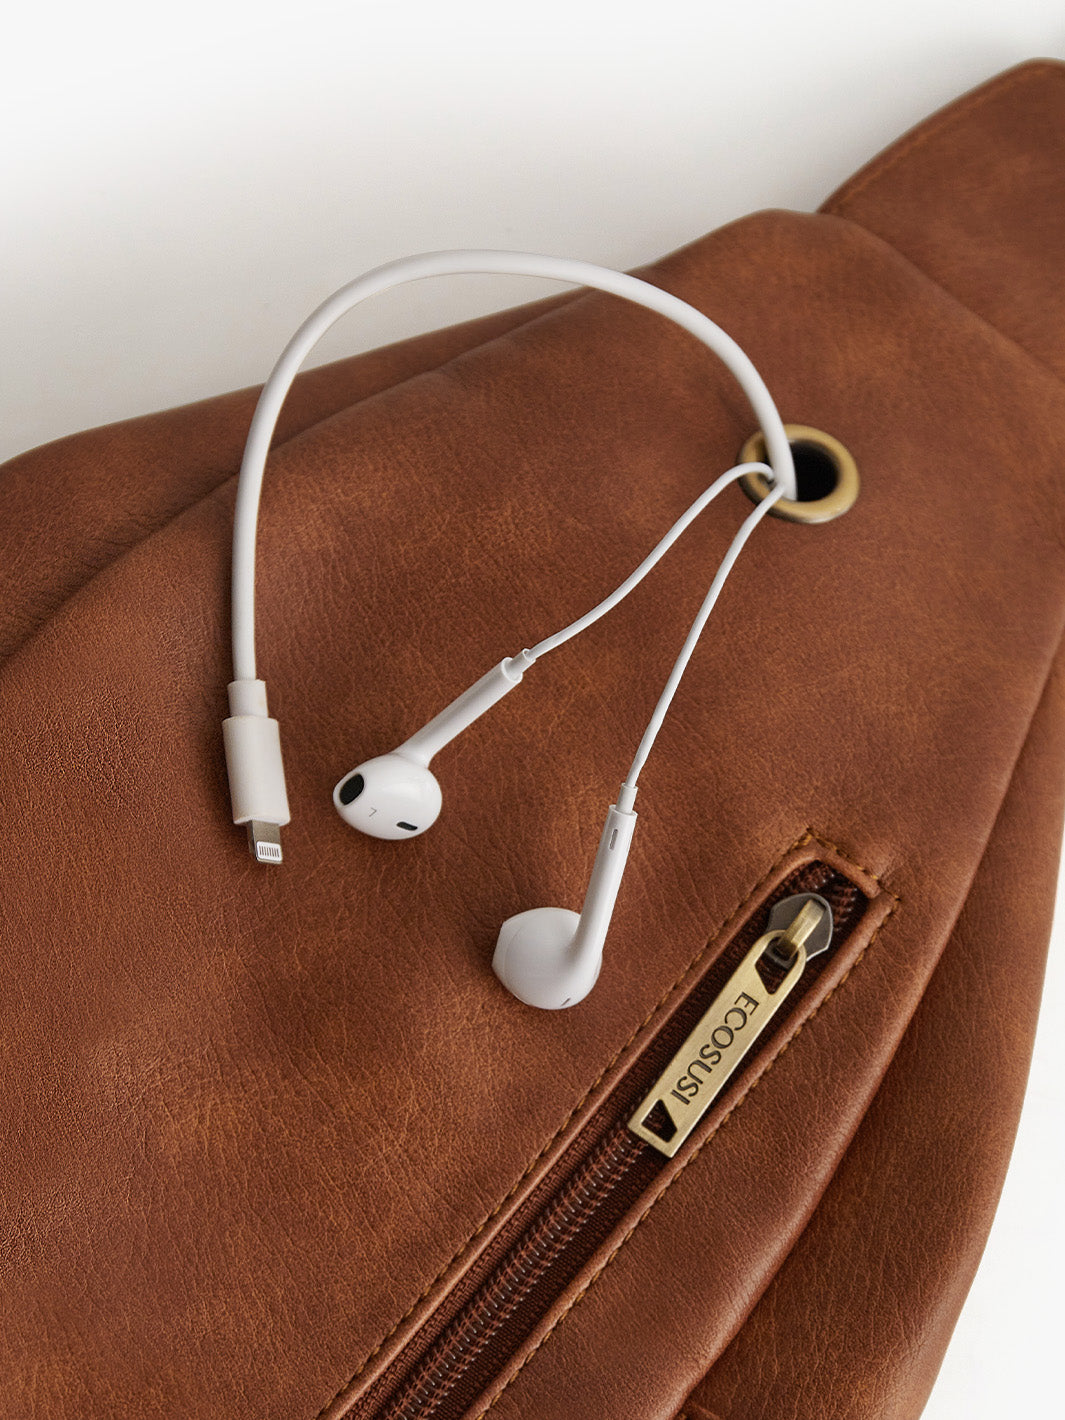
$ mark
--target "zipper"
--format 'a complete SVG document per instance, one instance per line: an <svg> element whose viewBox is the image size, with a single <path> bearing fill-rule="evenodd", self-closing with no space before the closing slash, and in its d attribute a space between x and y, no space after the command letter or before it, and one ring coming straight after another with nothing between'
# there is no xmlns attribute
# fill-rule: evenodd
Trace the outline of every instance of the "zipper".
<svg viewBox="0 0 1065 1420"><path fill-rule="evenodd" d="M765 931L721 989L628 1122L628 1130L669 1158L675 1155L721 1093L802 978L810 959L830 947L833 923L831 906L821 895L799 893L777 902L771 909Z"/></svg>
<svg viewBox="0 0 1065 1420"><path fill-rule="evenodd" d="M868 900L858 887L832 866L816 861L795 869L733 936L641 1052L581 1132L431 1316L348 1413L351 1420L460 1420L561 1293L687 1140L711 1106L726 1096L743 1060L772 1041L862 917Z"/></svg>

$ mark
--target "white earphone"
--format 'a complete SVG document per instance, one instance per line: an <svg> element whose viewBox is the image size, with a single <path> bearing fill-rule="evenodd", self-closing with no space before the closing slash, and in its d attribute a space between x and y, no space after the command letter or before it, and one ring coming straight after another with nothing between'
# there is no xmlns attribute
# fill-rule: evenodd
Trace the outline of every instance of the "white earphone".
<svg viewBox="0 0 1065 1420"><path fill-rule="evenodd" d="M521 1001L549 1010L569 1006L583 1000L595 984L637 817L634 808L638 777L717 597L748 537L781 497L798 497L792 451L777 408L751 361L724 331L688 303L631 275L583 262L533 254L475 250L428 253L387 263L340 289L309 317L285 348L261 394L250 428L239 477L234 527L232 591L234 678L228 689L230 715L222 726L235 824L247 824L252 851L260 862L281 862L280 828L290 820L277 721L268 716L265 683L255 677L254 581L257 516L266 460L280 409L295 376L315 343L335 321L361 300L398 284L437 275L472 273L532 275L597 288L657 311L692 333L724 361L745 391L764 435L770 464L746 463L729 470L703 491L620 587L581 618L527 650L502 661L395 750L369 760L341 778L333 792L334 805L346 823L382 840L408 838L427 830L440 814L442 795L429 761L445 746L514 687L538 658L574 637L617 605L641 580L719 492L745 474L759 470L771 479L770 492L745 518L717 572L680 651L617 798L608 811L581 912L551 907L532 908L509 918L501 927L492 963L498 978Z"/></svg>

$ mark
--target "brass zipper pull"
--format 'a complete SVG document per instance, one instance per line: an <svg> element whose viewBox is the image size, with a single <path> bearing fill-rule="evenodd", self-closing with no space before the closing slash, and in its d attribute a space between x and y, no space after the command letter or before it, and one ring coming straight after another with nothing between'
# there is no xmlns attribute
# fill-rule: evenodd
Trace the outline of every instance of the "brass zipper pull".
<svg viewBox="0 0 1065 1420"><path fill-rule="evenodd" d="M833 917L827 900L813 893L802 893L786 898L772 908L767 927L669 1063L628 1123L628 1130L666 1156L673 1157L698 1124L799 981L809 959L830 947Z"/></svg>

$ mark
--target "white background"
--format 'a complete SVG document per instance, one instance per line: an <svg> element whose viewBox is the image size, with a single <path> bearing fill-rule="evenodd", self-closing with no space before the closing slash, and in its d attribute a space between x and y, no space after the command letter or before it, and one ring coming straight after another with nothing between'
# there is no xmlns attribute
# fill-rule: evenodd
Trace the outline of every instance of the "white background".
<svg viewBox="0 0 1065 1420"><path fill-rule="evenodd" d="M416 250L463 245L521 247L632 267L760 206L811 207L888 141L940 104L1016 61L1042 54L1065 58L1065 13L1059 0L894 0L886 7L828 0L789 5L782 0L612 0L367 3L188 0L178 7L81 1L23 6L6 20L2 83L0 365L0 458L66 432L262 380L289 333L324 295L368 266ZM937 1420L1048 1412L1059 1402L1060 1278L1065 1268L1063 1107L1065 1071L1065 930L1056 932L1044 1013L1018 1145L989 1247L926 1415ZM405 288L362 309L320 348L321 360L550 291L540 282L465 280Z"/></svg>

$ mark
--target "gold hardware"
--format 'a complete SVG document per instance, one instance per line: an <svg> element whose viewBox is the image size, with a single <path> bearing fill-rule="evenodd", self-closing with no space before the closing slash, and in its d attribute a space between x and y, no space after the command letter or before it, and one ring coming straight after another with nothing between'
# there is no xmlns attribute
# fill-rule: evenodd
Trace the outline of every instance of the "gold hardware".
<svg viewBox="0 0 1065 1420"><path fill-rule="evenodd" d="M807 963L807 944L830 913L824 900L807 894L791 901L804 903L786 927L772 929L759 938L676 1053L628 1123L628 1130L666 1156L673 1157L711 1106L800 979ZM785 974L773 985L766 982L758 968L769 949ZM656 1132L650 1120L653 1113L667 1134ZM820 933L816 950L825 939Z"/></svg>
<svg viewBox="0 0 1065 1420"><path fill-rule="evenodd" d="M818 523L835 519L850 509L858 497L860 482L857 465L852 454L840 441L825 432L808 426L790 424L783 426L789 441L800 460L804 449L830 461L834 466L836 477L835 486L824 497L803 501L780 498L770 511L770 515L797 522ZM767 452L764 435L759 430L746 441L739 455L739 462L766 462ZM744 491L754 502L760 502L769 492L770 482L763 473L751 473L738 480Z"/></svg>

